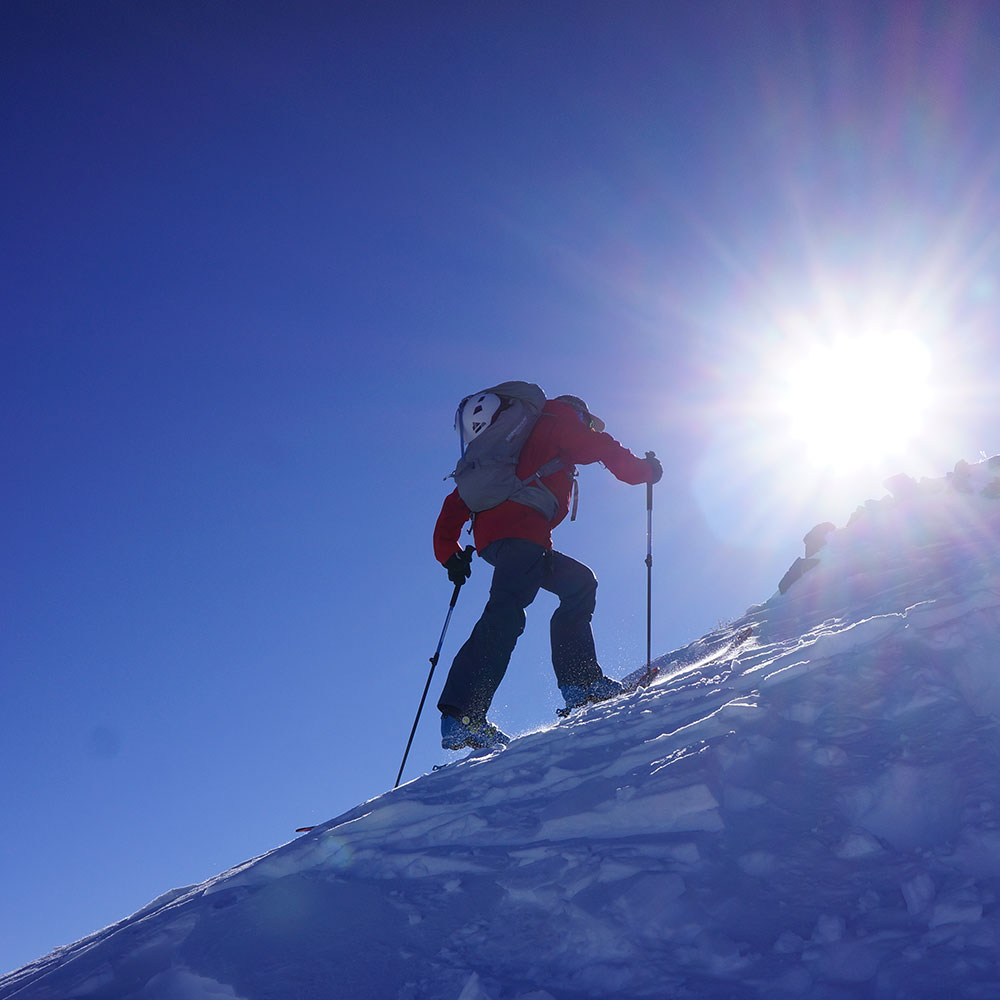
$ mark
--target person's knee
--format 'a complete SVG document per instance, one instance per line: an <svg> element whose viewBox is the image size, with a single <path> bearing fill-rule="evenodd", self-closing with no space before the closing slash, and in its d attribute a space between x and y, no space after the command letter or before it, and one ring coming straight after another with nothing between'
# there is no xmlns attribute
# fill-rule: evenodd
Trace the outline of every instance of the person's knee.
<svg viewBox="0 0 1000 1000"><path fill-rule="evenodd" d="M562 616L589 618L594 612L596 605L597 579L588 569L586 576L581 575L573 588L563 594L556 614Z"/></svg>
<svg viewBox="0 0 1000 1000"><path fill-rule="evenodd" d="M584 567L585 572L581 573L575 597L575 603L582 608L587 607L591 613L595 609L598 584L596 576L588 567Z"/></svg>
<svg viewBox="0 0 1000 1000"><path fill-rule="evenodd" d="M526 623L526 616L523 608L514 603L492 598L488 602L482 616L481 621L484 627L495 633L508 634L517 638L523 633Z"/></svg>

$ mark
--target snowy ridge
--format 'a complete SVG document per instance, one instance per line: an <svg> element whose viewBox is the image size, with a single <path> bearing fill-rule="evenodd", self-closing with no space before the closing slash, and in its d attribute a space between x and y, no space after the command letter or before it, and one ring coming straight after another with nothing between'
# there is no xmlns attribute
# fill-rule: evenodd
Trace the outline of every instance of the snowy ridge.
<svg viewBox="0 0 1000 1000"><path fill-rule="evenodd" d="M829 534L813 565L783 593L663 661L674 665L648 689L513 741L506 751L423 776L201 886L172 891L126 920L0 980L0 1000L232 1000L359 998L470 1000L572 1000L602 997L1000 997L1000 646L1000 501L994 497L995 468L986 462L954 477L901 488ZM705 657L749 624L754 639L724 654Z"/></svg>

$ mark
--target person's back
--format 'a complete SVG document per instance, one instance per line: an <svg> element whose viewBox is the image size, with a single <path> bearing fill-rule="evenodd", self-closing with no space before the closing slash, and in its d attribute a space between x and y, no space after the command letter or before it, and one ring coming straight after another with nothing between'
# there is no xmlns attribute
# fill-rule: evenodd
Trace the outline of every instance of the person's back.
<svg viewBox="0 0 1000 1000"><path fill-rule="evenodd" d="M551 531L568 516L573 490L575 467L600 461L620 480L633 486L649 481L650 469L649 462L634 455L608 434L591 427L589 421L595 419L586 411L586 422L579 410L563 400L557 398L546 401L541 415L522 449L517 467L518 478L527 481L552 461L561 460L562 466L539 480L554 495L558 503L558 512L551 521L535 508L510 500L475 515L473 527L476 549L480 554L494 541L510 537L532 541L547 548L552 548ZM458 543L462 527L472 514L455 491L447 498L435 530L435 554L443 564L461 547Z"/></svg>

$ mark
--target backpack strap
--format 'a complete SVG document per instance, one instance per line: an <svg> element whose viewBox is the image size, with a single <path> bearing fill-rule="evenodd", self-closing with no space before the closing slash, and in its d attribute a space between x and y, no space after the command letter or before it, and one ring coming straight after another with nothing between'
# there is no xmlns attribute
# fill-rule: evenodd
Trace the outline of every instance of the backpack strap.
<svg viewBox="0 0 1000 1000"><path fill-rule="evenodd" d="M565 462L558 458L555 458L544 464L531 476L526 480L522 481L526 483L541 479L553 474L566 466Z"/></svg>
<svg viewBox="0 0 1000 1000"><path fill-rule="evenodd" d="M570 521L576 521L579 498L578 472L575 466L568 466L567 463L558 458L554 458L539 468L533 475L521 481L526 485L534 482L544 489L548 488L540 481L564 468L569 468L572 482L572 500Z"/></svg>

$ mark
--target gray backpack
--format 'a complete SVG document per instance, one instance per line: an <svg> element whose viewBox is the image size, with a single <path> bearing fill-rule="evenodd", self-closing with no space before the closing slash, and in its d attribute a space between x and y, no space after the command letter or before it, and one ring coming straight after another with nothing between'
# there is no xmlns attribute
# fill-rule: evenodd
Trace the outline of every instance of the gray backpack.
<svg viewBox="0 0 1000 1000"><path fill-rule="evenodd" d="M538 510L551 521L558 512L558 499L539 480L565 466L561 460L555 459L545 464L526 480L519 479L516 470L521 450L541 414L546 398L541 388L533 383L514 381L497 385L461 400L456 417L456 426L462 428L462 409L470 399L490 392L501 400L501 407L488 427L467 443L463 442L463 454L450 478L454 478L460 497L474 514L495 507L507 500L513 500Z"/></svg>

